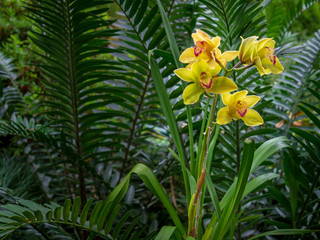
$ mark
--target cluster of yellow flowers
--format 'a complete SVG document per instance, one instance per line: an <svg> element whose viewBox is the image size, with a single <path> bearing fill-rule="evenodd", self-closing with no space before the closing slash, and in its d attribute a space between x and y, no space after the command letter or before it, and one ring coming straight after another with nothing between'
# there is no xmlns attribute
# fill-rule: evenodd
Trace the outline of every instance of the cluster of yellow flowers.
<svg viewBox="0 0 320 240"><path fill-rule="evenodd" d="M210 93L217 94L221 94L223 102L226 106L219 110L217 116L217 123L221 125L226 124L233 120L242 119L247 126L255 126L263 124L263 120L259 113L251 108L261 99L257 96L247 96L248 91L240 91L232 94L229 93L238 89L237 85L229 78L225 76L217 76L223 68L227 73L238 69L234 67L232 70L225 69L227 62L231 61L238 57L241 62L236 66L244 65L244 68L255 66L261 75L273 73L277 74L283 71L283 67L278 59L274 54L275 41L270 38L265 38L257 41L258 37L254 36L242 40L239 51L227 51L223 53L218 48L220 44L221 38L217 36L211 39L209 35L198 29L192 35L195 46L187 49L180 55L180 61L184 63L190 63L184 68L179 68L174 71L178 77L187 82L192 82L185 89L183 93L183 99L185 104L192 104L197 102L203 93L210 95Z"/></svg>

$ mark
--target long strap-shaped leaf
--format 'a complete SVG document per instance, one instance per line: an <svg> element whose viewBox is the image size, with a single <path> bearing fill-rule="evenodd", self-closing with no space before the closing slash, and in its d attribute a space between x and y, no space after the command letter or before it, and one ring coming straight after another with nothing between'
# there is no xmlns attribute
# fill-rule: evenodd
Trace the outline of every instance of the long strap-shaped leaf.
<svg viewBox="0 0 320 240"><path fill-rule="evenodd" d="M178 237L175 235L176 231L176 227L168 226L163 226L160 231L157 235L155 239L156 240L171 240L175 239L179 240L181 239L181 235L178 236ZM193 237L189 236L184 240L196 240Z"/></svg>
<svg viewBox="0 0 320 240"><path fill-rule="evenodd" d="M213 232L213 239L220 240L224 239L224 236L233 221L233 219L237 210L245 189L250 172L251 167L254 157L254 144L253 140L249 141L245 141L244 143L243 158L242 158L239 172L239 176L236 182L237 182L234 193L227 201L227 205L222 213L219 221Z"/></svg>
<svg viewBox="0 0 320 240"><path fill-rule="evenodd" d="M146 166L142 164L137 164L126 176L122 181L111 193L106 200L107 202L112 201L114 205L118 204L125 195L128 189L131 175L134 173L138 175L143 181L148 189L162 202L164 206L168 211L175 225L182 235L186 238L186 234L183 226L174 208L170 202L168 198L166 193L150 169Z"/></svg>
<svg viewBox="0 0 320 240"><path fill-rule="evenodd" d="M269 231L255 236L249 239L250 240L257 239L265 236L280 235L296 235L310 233L320 231L320 230L316 230L300 229L276 229L278 230Z"/></svg>
<svg viewBox="0 0 320 240"><path fill-rule="evenodd" d="M177 68L181 68L184 66L183 65L179 60L180 53L175 39L174 36L170 23L166 14L164 10L160 0L157 0L157 2L159 9L166 33L170 47L174 60L175 64ZM194 157L193 142L194 144L193 137L193 125L192 118L191 109L189 105L186 105L186 109L188 122L189 144L190 152L190 156L191 166L194 167ZM182 83L183 88L185 88L186 84L183 80ZM191 196L187 196L187 202L189 202ZM180 156L181 159L183 159L183 156ZM191 169L191 172L193 172L193 169Z"/></svg>
<svg viewBox="0 0 320 240"><path fill-rule="evenodd" d="M285 137L276 137L278 138L271 139L267 141L263 144L254 152L254 156L252 164L250 168L249 174L251 174L260 164L277 151L283 148L288 146L285 142L289 140ZM242 199L248 194L266 181L278 176L273 174L266 174L256 178L247 183L243 192L241 199ZM220 206L221 210L225 211L224 208L228 206L228 199L232 199L234 195L234 190L235 192L238 180L236 180L230 187L220 202ZM203 239L209 239L213 230L218 219L216 214L214 214L209 223L206 229Z"/></svg>
<svg viewBox="0 0 320 240"><path fill-rule="evenodd" d="M156 240L168 240L172 239L172 235L173 235L176 229L176 227L169 226L165 226L163 227L162 227L160 231L157 235L155 239Z"/></svg>
<svg viewBox="0 0 320 240"><path fill-rule="evenodd" d="M168 124L173 140L178 152L181 162L180 160L184 180L186 193L188 202L190 198L190 190L188 178L187 176L183 150L183 144L182 144L178 128L175 118L167 92L161 75L159 67L155 59L151 56L152 52L149 52L149 60L151 68L152 76L158 96L159 96L160 103Z"/></svg>

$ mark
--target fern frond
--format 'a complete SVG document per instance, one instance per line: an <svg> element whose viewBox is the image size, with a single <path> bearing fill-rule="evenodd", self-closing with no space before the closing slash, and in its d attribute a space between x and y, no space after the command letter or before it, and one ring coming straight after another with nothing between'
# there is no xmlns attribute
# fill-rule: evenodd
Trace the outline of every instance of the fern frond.
<svg viewBox="0 0 320 240"><path fill-rule="evenodd" d="M72 205L70 199L66 199L63 206L53 203L41 205L33 201L20 199L14 204L1 205L0 216L0 235L1 239L4 239L15 231L23 227L31 224L33 225L45 223L56 225L64 225L85 230L102 237L107 238L113 224L114 224L115 218L119 213L120 207L119 205L111 208L113 202L100 201L95 205L90 215L88 214L93 203L93 199L89 199L80 211L81 200L80 197L76 197ZM116 235L118 236L123 227L124 222L127 220L131 213L129 211L126 215L126 219L115 226Z"/></svg>
<svg viewBox="0 0 320 240"><path fill-rule="evenodd" d="M310 84L314 74L317 72L317 69L313 67L320 53L320 35L319 31L316 32L314 37L300 47L304 50L294 57L295 63L290 66L280 77L280 78L276 80L272 89L273 102L276 106L272 108L267 108L266 111L273 114L277 116L284 121L285 131L287 132L289 128L295 120L297 116L297 112L299 111L298 106L301 100L307 97L307 89Z"/></svg>
<svg viewBox="0 0 320 240"><path fill-rule="evenodd" d="M266 9L266 15L268 23L267 28L267 36L275 38L279 42L283 40L286 33L294 21L306 10L311 7L319 1L316 0L300 0L296 1L289 2L283 1L272 2Z"/></svg>
<svg viewBox="0 0 320 240"><path fill-rule="evenodd" d="M0 78L5 79L9 79L12 83L15 87L16 86L16 82L15 82L17 78L16 67L12 64L13 60L9 58L7 58L1 51L0 53Z"/></svg>

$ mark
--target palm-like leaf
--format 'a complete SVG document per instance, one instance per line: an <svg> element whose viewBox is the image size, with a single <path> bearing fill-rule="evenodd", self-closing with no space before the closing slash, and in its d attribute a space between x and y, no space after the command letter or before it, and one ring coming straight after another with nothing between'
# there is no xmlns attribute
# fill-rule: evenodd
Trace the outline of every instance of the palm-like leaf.
<svg viewBox="0 0 320 240"><path fill-rule="evenodd" d="M268 37L273 37L279 41L283 41L286 33L292 24L304 11L313 6L313 4L319 1L315 0L299 0L295 1L276 1L272 2L266 10L267 14L266 13L268 25L267 28L267 33Z"/></svg>
<svg viewBox="0 0 320 240"><path fill-rule="evenodd" d="M109 108L100 111L100 106L106 106L111 103L121 103L121 98L114 99L114 94L108 94L111 90L106 83L113 77L108 69L116 69L119 64L110 60L104 60L92 57L99 55L114 52L109 46L108 37L115 35L115 30L109 29L111 21L102 19L98 17L101 12L106 12L107 8L99 7L107 2L95 1L87 2L82 0L68 1L56 1L45 0L36 2L29 6L32 17L37 24L38 30L33 33L33 41L47 54L41 56L46 63L42 66L49 79L45 82L47 99L45 103L49 110L47 114L54 122L57 130L63 131L66 140L72 147L74 156L78 156L73 164L77 165L82 200L86 199L84 176L82 164L84 160L92 157L94 150L109 146L111 137L106 138L107 134L111 136L119 132L119 127L113 125L111 119L119 117L130 120L130 116L124 112ZM105 151L98 151L99 155ZM118 88L115 92L123 90Z"/></svg>

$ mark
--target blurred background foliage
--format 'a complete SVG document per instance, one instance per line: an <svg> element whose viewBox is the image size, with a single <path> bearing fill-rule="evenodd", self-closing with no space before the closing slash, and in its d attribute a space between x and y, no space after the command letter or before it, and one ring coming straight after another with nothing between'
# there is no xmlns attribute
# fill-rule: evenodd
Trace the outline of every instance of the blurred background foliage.
<svg viewBox="0 0 320 240"><path fill-rule="evenodd" d="M169 152L168 147L173 148L171 136L160 106L151 78L147 58L148 50L155 49L169 51L168 44L155 1L126 1L112 1L107 4L108 10L101 6L94 8L97 15L103 13L100 19L106 24L98 29L107 33L104 46L116 51L101 52L99 59L95 56L88 56L88 60L105 61L107 65L100 69L108 71L114 66L114 71L104 73L108 81L98 81L85 90L88 98L82 113L90 115L106 110L115 110L105 119L100 119L87 125L87 129L94 129L82 138L88 150L81 166L73 160L75 141L61 123L50 125L53 117L43 113L52 110L52 105L46 104L52 93L45 92L45 86L51 87L47 69L43 68L45 51L31 40L30 36L35 37L34 32L40 32L33 19L27 17L33 14L25 6L25 2L29 3L37 1L1 0L0 5L0 63L1 67L0 98L0 118L2 126L0 137L0 204L17 203L17 199L27 199L42 203L54 201L62 205L67 198L75 199L80 185L77 168L82 168L84 172L86 197L93 197L95 206L98 200L104 199L136 163L143 163L150 167L165 190L182 219L186 219L185 198L179 164ZM314 229L320 229L319 142L320 86L319 55L320 3L316 1L274 0L256 16L250 14L261 1L239 1L247 4L249 9L250 23L233 32L234 36L250 34L272 37L277 40L277 54L284 63L285 71L282 76L248 77L248 72L236 76L244 89L251 83L250 91L263 97L263 101L256 109L261 110L266 123L262 130L241 128L241 138L253 137L259 146L268 139L279 136L288 136L292 149L283 151L267 160L260 173L270 172L279 173L281 177L263 185L259 194L253 194L244 201L245 210L242 216L242 234L239 238L247 239L260 231L285 228L307 227ZM119 214L128 217L117 220L119 234L124 240L127 235L150 239L155 235L156 230L167 223L169 218L166 211L156 197L149 192L138 176L133 176ZM214 25L220 13L205 1L163 1L181 51L191 44L191 33L199 26L213 36L222 34L223 41L232 35L220 25ZM236 153L234 136L231 134L235 127L231 124L225 127L219 136L217 154L213 157L213 182L217 185L218 197L222 197L236 176L234 157ZM188 146L186 115L181 98L182 88L177 77L171 75L175 66L168 56L159 53L158 60L184 142ZM54 239L73 239L81 232L70 227L45 224L36 227L25 227L10 239L46 239L49 235ZM201 111L205 106L204 101L192 107L195 137L200 135ZM208 220L213 209L208 203L210 199L204 199L207 206L204 225ZM236 49L240 43L240 38L224 47ZM302 239L318 239L319 233L302 237ZM101 102L94 109L89 106L96 101ZM246 223L246 217L257 220ZM127 115L117 115L116 111L122 111ZM90 140L97 145L97 149L90 145ZM94 134L99 134L98 140L94 140ZM283 239L275 236L267 239ZM95 129L105 129L98 133ZM118 77L112 80L112 74Z"/></svg>

